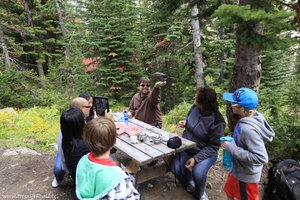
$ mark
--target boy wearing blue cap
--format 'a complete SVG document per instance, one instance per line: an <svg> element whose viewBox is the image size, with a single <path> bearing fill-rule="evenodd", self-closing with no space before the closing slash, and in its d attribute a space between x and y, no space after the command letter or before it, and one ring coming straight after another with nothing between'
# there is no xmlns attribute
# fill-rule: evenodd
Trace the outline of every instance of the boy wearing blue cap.
<svg viewBox="0 0 300 200"><path fill-rule="evenodd" d="M258 97L255 91L248 88L241 88L232 93L223 93L223 99L231 103L231 107L233 112L241 117L236 126L233 133L234 141L230 142L222 142L221 146L232 154L234 158L233 161L233 166L229 174L223 190L227 195L227 199L232 200L259 200L258 183L261 176L261 172L264 164L268 162L268 155L265 147L264 142L271 142L275 134L273 130L265 119L263 115L255 110L258 104Z"/></svg>

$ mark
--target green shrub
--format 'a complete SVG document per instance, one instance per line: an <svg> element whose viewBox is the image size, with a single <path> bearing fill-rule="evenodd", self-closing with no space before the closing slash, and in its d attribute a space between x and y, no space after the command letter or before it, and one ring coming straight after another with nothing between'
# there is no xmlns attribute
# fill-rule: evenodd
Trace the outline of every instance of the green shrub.
<svg viewBox="0 0 300 200"><path fill-rule="evenodd" d="M170 112L163 116L163 129L170 132L174 133L178 131L176 128L179 121L185 118L192 104L188 103L184 101L184 102L173 108Z"/></svg>
<svg viewBox="0 0 300 200"><path fill-rule="evenodd" d="M60 105L60 110L64 108L69 100L64 97L62 92L57 87L46 81L38 78L30 71L11 71L8 73L0 73L0 91L2 91L0 94L0 107L29 108L36 106L44 107L42 106Z"/></svg>

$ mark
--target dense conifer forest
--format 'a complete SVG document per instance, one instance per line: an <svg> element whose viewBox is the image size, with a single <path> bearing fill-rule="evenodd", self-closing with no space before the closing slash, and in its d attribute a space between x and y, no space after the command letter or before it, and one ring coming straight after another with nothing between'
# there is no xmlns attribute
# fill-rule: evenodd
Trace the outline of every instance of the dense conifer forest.
<svg viewBox="0 0 300 200"><path fill-rule="evenodd" d="M193 102L196 88L202 86L209 86L215 89L219 95L219 103L223 114L227 116L229 128L232 123L230 110L221 98L224 91L233 91L240 87L249 87L259 92L260 102L258 110L264 114L276 132L276 138L267 148L274 157L290 157L300 160L300 119L299 102L300 84L299 80L300 68L300 34L299 1L279 0L189 0L174 1L170 0L18 0L14 1L4 0L0 2L0 51L1 55L0 66L0 108L12 107L20 110L34 107L43 108L54 108L60 112L67 108L69 100L84 91L96 95L108 97L113 107L127 107L130 99L137 90L137 82L141 76L148 76L152 81L152 85L158 80L153 74L159 71L168 75L167 85L162 90L161 107L164 114L166 124L176 124L178 119L184 116ZM9 128L6 121L0 119L0 127L5 131ZM8 134L0 133L1 142Z"/></svg>

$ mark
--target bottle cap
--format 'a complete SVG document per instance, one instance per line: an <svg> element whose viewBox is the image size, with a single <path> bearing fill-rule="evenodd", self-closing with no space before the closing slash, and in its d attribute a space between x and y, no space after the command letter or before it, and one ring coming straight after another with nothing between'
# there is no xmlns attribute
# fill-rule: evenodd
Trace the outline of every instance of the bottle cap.
<svg viewBox="0 0 300 200"><path fill-rule="evenodd" d="M221 142L228 141L226 142L231 142L233 139L233 137L229 136L223 136L225 137L221 137L220 140Z"/></svg>

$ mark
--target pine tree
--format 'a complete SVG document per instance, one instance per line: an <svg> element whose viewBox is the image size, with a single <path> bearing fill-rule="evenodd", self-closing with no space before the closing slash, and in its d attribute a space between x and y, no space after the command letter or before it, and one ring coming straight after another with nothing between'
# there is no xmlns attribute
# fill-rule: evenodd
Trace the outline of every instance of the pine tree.
<svg viewBox="0 0 300 200"><path fill-rule="evenodd" d="M253 1L241 0L239 2L239 6L233 5L224 5L218 8L214 15L219 17L219 23L223 25L234 24L238 25L236 36L236 53L235 62L230 83L230 90L231 92L241 87L247 87L258 91L260 85L261 73L261 50L264 48L276 48L286 46L287 38L278 37L276 34L282 32L289 27L285 25L287 16L288 17L292 15L284 11L279 11L274 9L273 5L266 1ZM233 132L237 119L234 119L232 110L228 108L227 110L228 122L231 132Z"/></svg>
<svg viewBox="0 0 300 200"><path fill-rule="evenodd" d="M138 10L133 1L129 0L115 0L117 1L101 0L103 1L89 2L82 2L81 6L85 8L82 13L85 21L87 34L86 34L84 47L87 49L86 57L96 57L100 59L99 66L90 74L93 76L96 87L96 93L110 97L114 97L115 100L122 99L128 101L132 94L132 88L136 87L135 82L140 78L141 72L141 65L138 59L141 47L141 40L137 34L137 24L135 23L138 16Z"/></svg>

